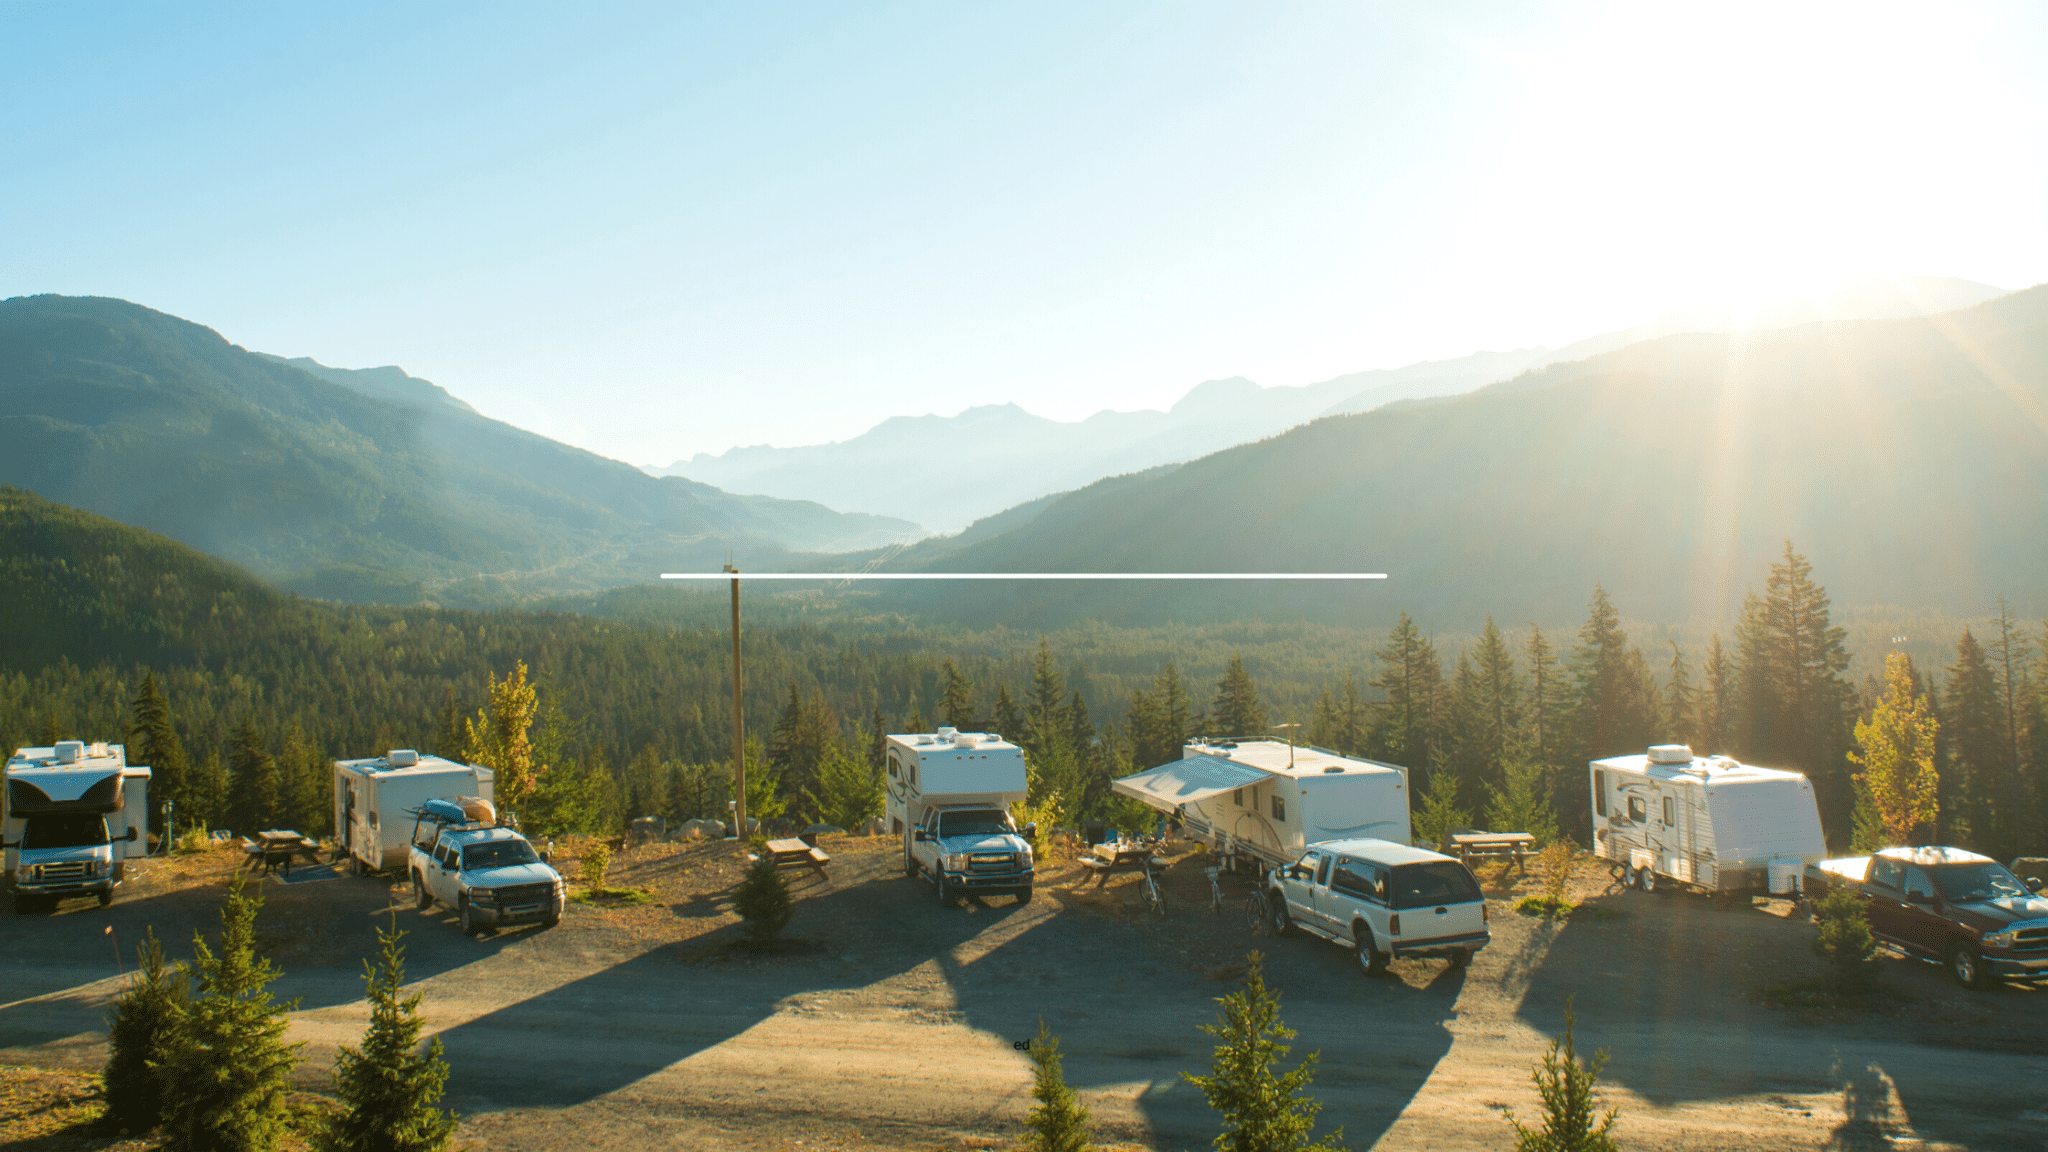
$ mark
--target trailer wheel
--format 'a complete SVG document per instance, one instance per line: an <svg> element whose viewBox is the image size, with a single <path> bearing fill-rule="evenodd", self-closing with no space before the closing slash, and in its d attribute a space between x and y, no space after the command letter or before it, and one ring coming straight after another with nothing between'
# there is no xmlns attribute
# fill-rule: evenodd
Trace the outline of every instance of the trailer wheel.
<svg viewBox="0 0 2048 1152"><path fill-rule="evenodd" d="M1652 868L1638 868L1636 872L1636 878L1639 888L1646 893L1655 892L1658 886L1657 876Z"/></svg>

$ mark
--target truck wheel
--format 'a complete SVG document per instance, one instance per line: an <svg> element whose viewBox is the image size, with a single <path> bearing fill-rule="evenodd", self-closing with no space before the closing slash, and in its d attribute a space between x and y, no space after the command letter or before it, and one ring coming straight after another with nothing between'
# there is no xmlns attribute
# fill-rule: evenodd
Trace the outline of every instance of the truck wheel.
<svg viewBox="0 0 2048 1152"><path fill-rule="evenodd" d="M1375 947L1370 928L1364 924L1354 925L1355 954L1362 972L1369 977L1378 977L1385 974L1391 958L1390 954L1380 951Z"/></svg>
<svg viewBox="0 0 2048 1152"><path fill-rule="evenodd" d="M942 871L935 870L934 875L937 891L937 899L941 908L950 908L955 901L955 897L948 887L945 875Z"/></svg>
<svg viewBox="0 0 2048 1152"><path fill-rule="evenodd" d="M1295 927L1288 912L1284 896L1276 893L1268 899L1272 907L1272 919L1274 935L1278 937L1288 937L1295 934Z"/></svg>
<svg viewBox="0 0 2048 1152"><path fill-rule="evenodd" d="M1028 885L1017 890L1016 895L1016 902L1020 905L1029 903L1033 899L1034 891L1032 886Z"/></svg>
<svg viewBox="0 0 2048 1152"><path fill-rule="evenodd" d="M102 891L97 894L97 899L100 906L105 907L110 906L113 900L113 893L110 891Z"/></svg>
<svg viewBox="0 0 2048 1152"><path fill-rule="evenodd" d="M414 873L412 879L413 891L416 909L423 912L429 910L435 902L431 893L425 885L422 878L418 873Z"/></svg>
<svg viewBox="0 0 2048 1152"><path fill-rule="evenodd" d="M1965 988L1975 990L1982 989L1986 985L1981 958L1975 950L1963 942L1952 946L1948 954L1948 968L1955 981Z"/></svg>
<svg viewBox="0 0 2048 1152"><path fill-rule="evenodd" d="M476 936L480 930L473 918L469 901L467 896L460 896L458 900L458 914L460 931L466 936Z"/></svg>

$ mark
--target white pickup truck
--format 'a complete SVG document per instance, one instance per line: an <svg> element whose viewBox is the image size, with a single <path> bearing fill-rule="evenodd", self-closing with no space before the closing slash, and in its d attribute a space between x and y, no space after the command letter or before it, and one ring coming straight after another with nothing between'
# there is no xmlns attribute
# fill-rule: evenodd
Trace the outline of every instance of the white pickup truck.
<svg viewBox="0 0 2048 1152"><path fill-rule="evenodd" d="M1454 968L1468 965L1473 955L1490 942L1489 915L1479 884L1463 862L1435 852L1379 839L1349 839L1311 844L1296 862L1270 872L1264 891L1268 924L1276 936L1286 936L1298 929L1353 949L1363 972L1379 976L1394 957L1447 957Z"/></svg>
<svg viewBox="0 0 2048 1152"><path fill-rule="evenodd" d="M417 907L424 912L439 903L456 911L462 933L472 936L485 929L536 922L550 928L560 920L565 897L563 878L538 855L530 843L513 828L437 820L423 814L416 825L410 850L409 870ZM429 810L446 801L429 801Z"/></svg>

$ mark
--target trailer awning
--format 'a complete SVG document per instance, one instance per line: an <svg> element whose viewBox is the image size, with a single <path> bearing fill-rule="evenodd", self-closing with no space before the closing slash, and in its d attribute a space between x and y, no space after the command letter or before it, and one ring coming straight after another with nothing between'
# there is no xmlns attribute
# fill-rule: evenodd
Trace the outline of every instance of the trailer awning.
<svg viewBox="0 0 2048 1152"><path fill-rule="evenodd" d="M1113 781L1113 791L1139 800L1155 808L1170 812L1178 806L1195 802L1229 791L1266 782L1272 779L1272 773L1216 756L1196 755L1172 762L1151 770Z"/></svg>

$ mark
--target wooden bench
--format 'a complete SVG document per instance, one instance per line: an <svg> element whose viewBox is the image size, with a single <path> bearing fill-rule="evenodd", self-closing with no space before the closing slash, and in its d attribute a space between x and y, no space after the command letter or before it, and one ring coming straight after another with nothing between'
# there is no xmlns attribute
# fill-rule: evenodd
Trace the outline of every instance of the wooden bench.
<svg viewBox="0 0 2048 1152"><path fill-rule="evenodd" d="M831 858L824 850L807 843L800 839L779 839L769 841L765 844L765 858L771 860L775 868L810 868L817 872L820 877L824 877ZM764 858L763 854L749 854L750 861L758 861Z"/></svg>
<svg viewBox="0 0 2048 1152"><path fill-rule="evenodd" d="M1512 858L1520 875L1526 875L1525 862L1535 843L1534 835L1526 832L1506 833L1469 832L1448 834L1445 838L1449 854L1468 864L1474 858Z"/></svg>

